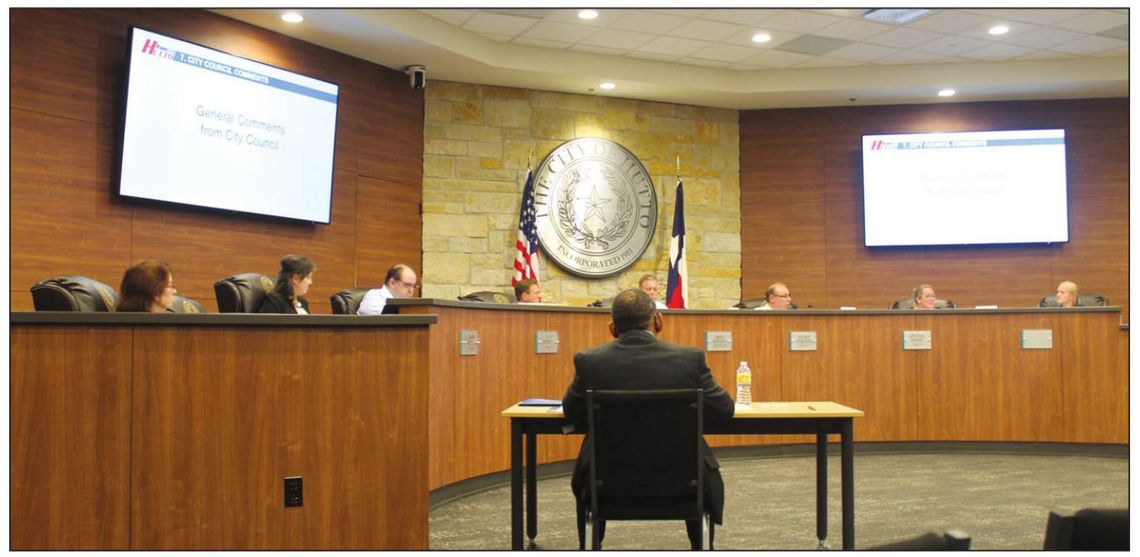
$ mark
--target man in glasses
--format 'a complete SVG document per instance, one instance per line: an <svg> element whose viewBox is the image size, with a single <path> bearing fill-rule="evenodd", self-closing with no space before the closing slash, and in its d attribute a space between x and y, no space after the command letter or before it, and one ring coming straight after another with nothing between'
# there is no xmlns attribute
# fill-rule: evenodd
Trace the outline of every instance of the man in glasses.
<svg viewBox="0 0 1140 557"><path fill-rule="evenodd" d="M393 298L408 298L414 296L418 285L416 273L408 266L403 264L396 264L387 271L383 287L369 290L363 298L357 311L357 315L378 315L383 313L388 299Z"/></svg>
<svg viewBox="0 0 1140 557"><path fill-rule="evenodd" d="M773 283L766 291L766 297L767 303L755 308L757 310L784 310L794 308L791 302L791 296L790 291L786 285L782 283Z"/></svg>

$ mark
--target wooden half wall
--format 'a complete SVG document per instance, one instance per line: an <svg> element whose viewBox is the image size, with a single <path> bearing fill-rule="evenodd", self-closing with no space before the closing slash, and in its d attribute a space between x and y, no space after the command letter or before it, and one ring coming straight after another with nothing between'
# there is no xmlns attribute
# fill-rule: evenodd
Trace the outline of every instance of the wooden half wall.
<svg viewBox="0 0 1140 557"><path fill-rule="evenodd" d="M771 282L786 282L800 308L836 308L840 306L883 309L895 300L907 297L916 284L931 283L941 298L953 300L961 307L996 304L1002 307L1033 307L1063 280L1074 280L1083 292L1107 295L1112 305L1121 306L1123 322L1128 323L1129 133L1129 99L967 103L741 111L742 298L760 297ZM1059 245L964 247L867 248L863 244L861 135L874 133L1029 129L1064 128L1066 132L1071 242Z"/></svg>
<svg viewBox="0 0 1140 557"><path fill-rule="evenodd" d="M11 305L13 311L32 310L30 286L41 279L64 274L83 274L118 288L124 269L141 259L161 259L171 263L180 292L216 312L212 284L219 278L245 272L276 274L282 254L304 253L318 265L309 299L315 313L330 313L329 295L353 285L379 285L387 268L398 261L420 266L423 120L423 92L412 90L400 72L197 9L13 9L9 11L11 39L10 77L11 155L10 163ZM333 185L332 222L328 225L296 223L222 212L123 201L113 196L128 27L133 25L335 83L340 86Z"/></svg>

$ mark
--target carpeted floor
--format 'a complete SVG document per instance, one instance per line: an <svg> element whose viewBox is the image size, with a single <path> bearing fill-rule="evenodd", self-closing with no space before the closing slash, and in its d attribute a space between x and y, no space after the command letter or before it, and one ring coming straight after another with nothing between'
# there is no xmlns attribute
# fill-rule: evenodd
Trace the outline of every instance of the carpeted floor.
<svg viewBox="0 0 1140 557"><path fill-rule="evenodd" d="M934 531L959 528L972 536L971 549L1012 550L1041 549L1048 510L1076 510L1087 507L1128 508L1128 459L1119 457L1069 456L1044 456L1017 454L856 454L856 548L865 548ZM725 523L716 529L716 550L804 550L816 548L814 458L798 457L722 459L722 472L726 486ZM438 506L430 514L430 549L508 549L510 536L509 487L501 486ZM538 544L544 549L560 550L577 549L573 501L567 476L538 481ZM613 522L607 526L605 549L688 549L688 543L682 522ZM832 457L829 469L829 545L840 548L840 494L838 460Z"/></svg>

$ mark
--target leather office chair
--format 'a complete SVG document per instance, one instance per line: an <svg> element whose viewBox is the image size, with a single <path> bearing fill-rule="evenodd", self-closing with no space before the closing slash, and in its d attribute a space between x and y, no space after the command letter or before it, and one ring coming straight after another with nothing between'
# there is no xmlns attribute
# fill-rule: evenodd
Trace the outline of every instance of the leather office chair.
<svg viewBox="0 0 1140 557"><path fill-rule="evenodd" d="M602 298L588 304L586 307L607 308L611 308L614 297L609 297L607 298Z"/></svg>
<svg viewBox="0 0 1140 557"><path fill-rule="evenodd" d="M67 275L41 280L31 287L34 309L38 311L114 312L120 298L112 287L85 276L75 275Z"/></svg>
<svg viewBox="0 0 1140 557"><path fill-rule="evenodd" d="M217 281L214 286L217 303L220 313L257 313L267 292L272 292L275 282L272 277L258 273L245 273L224 278Z"/></svg>
<svg viewBox="0 0 1140 557"><path fill-rule="evenodd" d="M894 302L889 309L896 310L911 310L915 309L915 303L913 298L906 298ZM952 301L935 298L934 309L952 309L957 307Z"/></svg>
<svg viewBox="0 0 1140 557"><path fill-rule="evenodd" d="M1093 294L1078 294L1077 307L1109 306L1109 302L1107 298L1101 295ZM1037 306L1042 308L1051 307L1060 307L1057 301L1056 294L1043 297Z"/></svg>
<svg viewBox="0 0 1140 557"><path fill-rule="evenodd" d="M363 298L370 288L366 287L352 287L337 292L331 295L330 298L332 313L340 315L355 315Z"/></svg>
<svg viewBox="0 0 1140 557"><path fill-rule="evenodd" d="M1106 550L1129 551L1129 509L1083 509L1074 514L1053 512L1048 514L1043 550Z"/></svg>
<svg viewBox="0 0 1140 557"><path fill-rule="evenodd" d="M671 390L618 391L587 390L588 435L591 440L589 455L590 476L586 504L586 548L600 549L598 520L701 520L703 549L709 547L709 516L704 503L704 463L701 442L703 427L703 392L699 389L677 389Z"/></svg>
<svg viewBox="0 0 1140 557"><path fill-rule="evenodd" d="M516 301L513 295L509 295L496 291L477 291L458 297L458 300L465 301L504 304L510 304Z"/></svg>
<svg viewBox="0 0 1140 557"><path fill-rule="evenodd" d="M867 548L873 551L908 551L969 550L971 539L968 533L953 528L940 535L934 532L930 532L914 538Z"/></svg>
<svg viewBox="0 0 1140 557"><path fill-rule="evenodd" d="M196 300L176 294L173 297L172 304L170 310L175 313L207 313L205 306Z"/></svg>

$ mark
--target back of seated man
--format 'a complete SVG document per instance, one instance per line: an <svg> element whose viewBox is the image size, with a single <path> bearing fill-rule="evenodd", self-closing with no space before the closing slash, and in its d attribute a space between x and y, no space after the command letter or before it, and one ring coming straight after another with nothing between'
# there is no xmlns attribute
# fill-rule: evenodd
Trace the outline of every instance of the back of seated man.
<svg viewBox="0 0 1140 557"><path fill-rule="evenodd" d="M382 314L388 299L395 298L408 298L415 295L417 275L409 266L402 264L396 264L387 271L382 287L369 290L362 299L357 312L358 315L378 315Z"/></svg>
<svg viewBox="0 0 1140 557"><path fill-rule="evenodd" d="M699 388L704 391L704 424L728 422L734 414L734 403L725 390L715 382L706 363L704 351L661 341L656 336L663 328L663 315L657 312L650 297L640 289L629 289L618 294L612 303L609 331L617 340L574 354L575 375L563 398L563 407L566 418L579 431L587 431L586 390L641 390ZM702 437L701 442L706 467L704 481L705 502L710 515L710 550L713 542L713 524L723 524L724 488L717 461ZM585 548L585 499L589 489L589 438L583 439L570 486L578 500L578 529L581 550ZM692 548L699 549L701 541L701 523L695 520L685 522ZM598 525L599 540L604 536L604 521Z"/></svg>
<svg viewBox="0 0 1140 557"><path fill-rule="evenodd" d="M791 296L790 291L784 283L774 283L767 288L766 293L766 297L767 303L755 308L757 310L785 310L790 308L791 304Z"/></svg>
<svg viewBox="0 0 1140 557"><path fill-rule="evenodd" d="M525 279L517 282L514 287L517 303L524 303L537 304L542 303L542 293L539 285L536 280Z"/></svg>

